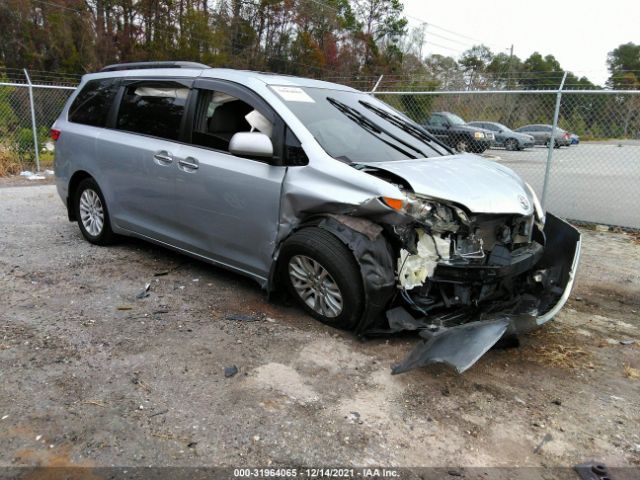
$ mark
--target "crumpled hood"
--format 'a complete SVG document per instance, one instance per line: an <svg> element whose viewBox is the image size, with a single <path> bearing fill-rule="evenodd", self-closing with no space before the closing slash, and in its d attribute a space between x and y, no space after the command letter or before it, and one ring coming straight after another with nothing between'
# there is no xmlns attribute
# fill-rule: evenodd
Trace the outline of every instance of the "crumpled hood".
<svg viewBox="0 0 640 480"><path fill-rule="evenodd" d="M511 170L493 161L489 161L473 154L462 154L452 156L424 159L364 163L369 167L385 170L403 178L408 182L416 194L450 201L464 206L473 213L506 213L528 215L533 213L533 203L525 183Z"/></svg>

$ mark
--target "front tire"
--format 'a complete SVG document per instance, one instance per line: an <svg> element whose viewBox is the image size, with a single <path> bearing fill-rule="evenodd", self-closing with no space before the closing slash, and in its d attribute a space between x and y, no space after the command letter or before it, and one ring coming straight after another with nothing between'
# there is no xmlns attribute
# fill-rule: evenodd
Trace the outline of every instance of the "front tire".
<svg viewBox="0 0 640 480"><path fill-rule="evenodd" d="M456 142L455 147L455 149L459 152L463 153L469 151L469 144L468 140L464 139L460 139Z"/></svg>
<svg viewBox="0 0 640 480"><path fill-rule="evenodd" d="M96 181L92 178L86 178L80 182L75 192L74 203L76 217L81 232L85 239L91 243L103 246L111 244L115 241L115 235L111 229L110 220L106 203L103 195Z"/></svg>
<svg viewBox="0 0 640 480"><path fill-rule="evenodd" d="M331 233L318 227L308 227L294 233L284 244L281 252L280 275L285 282L290 293L307 313L322 322L333 327L352 331L359 322L364 306L364 295L360 270L350 249Z"/></svg>

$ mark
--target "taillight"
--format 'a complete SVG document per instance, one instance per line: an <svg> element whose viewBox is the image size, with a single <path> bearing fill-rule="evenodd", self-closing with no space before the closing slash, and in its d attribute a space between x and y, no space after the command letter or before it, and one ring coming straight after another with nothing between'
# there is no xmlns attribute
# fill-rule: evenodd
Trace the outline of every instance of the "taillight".
<svg viewBox="0 0 640 480"><path fill-rule="evenodd" d="M569 138L569 134L567 133L565 133L564 136L565 139L568 139Z"/></svg>
<svg viewBox="0 0 640 480"><path fill-rule="evenodd" d="M53 141L57 141L59 139L61 132L60 130L55 129L51 129L50 132L50 136Z"/></svg>

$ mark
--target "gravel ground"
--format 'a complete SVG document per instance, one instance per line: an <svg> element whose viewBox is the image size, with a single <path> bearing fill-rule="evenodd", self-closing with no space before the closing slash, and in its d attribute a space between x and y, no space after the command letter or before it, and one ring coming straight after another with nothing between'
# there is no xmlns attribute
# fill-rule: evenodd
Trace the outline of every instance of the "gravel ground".
<svg viewBox="0 0 640 480"><path fill-rule="evenodd" d="M640 466L640 314L640 244L630 234L584 231L584 253L575 292L557 320L521 340L520 348L491 351L462 376L434 367L391 377L390 365L402 357L415 341L410 337L361 342L349 334L320 325L295 307L269 303L264 293L250 280L146 243L128 239L111 248L99 248L82 240L77 226L69 222L53 186L0 187L0 465L162 466L375 465L412 466L569 466L596 458L612 466ZM235 365L240 372L226 379L223 369ZM149 297L135 298L150 282Z"/></svg>

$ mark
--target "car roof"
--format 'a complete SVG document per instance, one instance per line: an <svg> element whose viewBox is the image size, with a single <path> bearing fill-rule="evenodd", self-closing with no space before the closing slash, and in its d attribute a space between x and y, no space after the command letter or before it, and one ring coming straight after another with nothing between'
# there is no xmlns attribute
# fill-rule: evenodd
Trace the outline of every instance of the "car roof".
<svg viewBox="0 0 640 480"><path fill-rule="evenodd" d="M240 70L225 68L143 68L137 69L108 71L88 74L82 77L84 81L106 78L146 77L163 78L206 78L227 80L243 84L248 84L254 82L271 85L324 88L333 90L358 91L350 87L335 83L301 77L246 70Z"/></svg>

